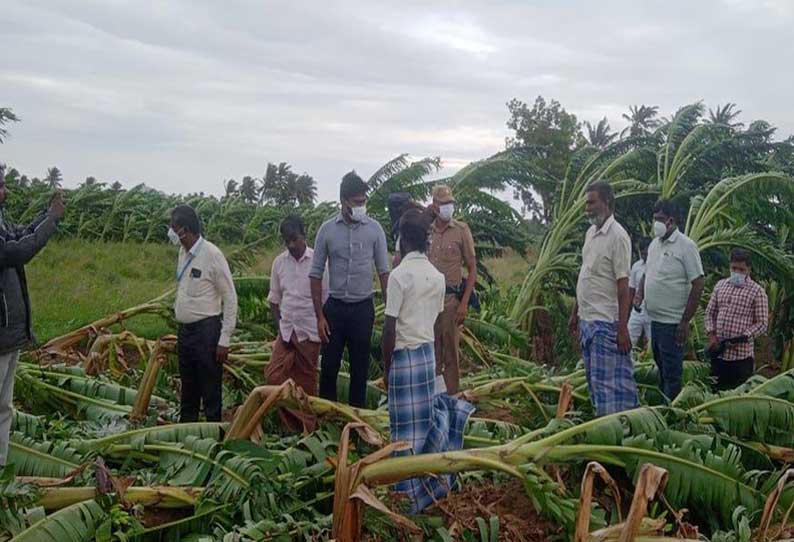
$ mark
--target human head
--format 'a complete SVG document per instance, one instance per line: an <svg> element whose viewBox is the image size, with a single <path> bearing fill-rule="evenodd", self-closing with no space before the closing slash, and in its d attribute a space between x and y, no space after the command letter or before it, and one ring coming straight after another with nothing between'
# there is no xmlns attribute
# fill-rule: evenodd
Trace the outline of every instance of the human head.
<svg viewBox="0 0 794 542"><path fill-rule="evenodd" d="M646 237L642 237L640 241L640 254L643 261L647 259L648 252L648 248L650 244L650 239Z"/></svg>
<svg viewBox="0 0 794 542"><path fill-rule="evenodd" d="M0 163L0 206L4 205L7 195L7 188L5 182L6 167L4 163Z"/></svg>
<svg viewBox="0 0 794 542"><path fill-rule="evenodd" d="M171 215L171 221L170 226L182 240L186 236L193 236L197 237L201 235L201 226L199 218L195 210L191 207L187 205L180 205L173 209Z"/></svg>
<svg viewBox="0 0 794 542"><path fill-rule="evenodd" d="M292 257L298 260L304 255L306 249L305 232L305 227L302 219L298 215L290 214L282 221L280 228L280 233L286 247Z"/></svg>
<svg viewBox="0 0 794 542"><path fill-rule="evenodd" d="M587 186L585 193L585 213L590 222L600 228L613 212L615 200L613 190L610 184L604 181L597 181Z"/></svg>
<svg viewBox="0 0 794 542"><path fill-rule="evenodd" d="M655 204L653 210L653 218L654 222L658 222L664 225L665 230L662 235L656 235L659 237L663 237L670 234L677 226L679 212L677 206L673 201L666 199L659 199ZM659 227L659 232L655 231L655 235L662 232Z"/></svg>
<svg viewBox="0 0 794 542"><path fill-rule="evenodd" d="M367 200L368 185L352 170L343 177L340 187L340 200L343 216L350 221L354 220L352 208L356 207L365 207Z"/></svg>
<svg viewBox="0 0 794 542"><path fill-rule="evenodd" d="M435 215L441 220L447 222L451 220L454 208L455 199L449 186L445 185L436 185L432 191L432 205Z"/></svg>
<svg viewBox="0 0 794 542"><path fill-rule="evenodd" d="M400 232L401 254L407 254L410 252L417 251L424 254L427 250L428 242L428 224L427 219L423 213L417 209L410 209L402 215L400 222Z"/></svg>
<svg viewBox="0 0 794 542"><path fill-rule="evenodd" d="M738 273L745 276L749 276L751 269L751 262L750 253L744 249L734 248L730 254L730 269L731 273Z"/></svg>

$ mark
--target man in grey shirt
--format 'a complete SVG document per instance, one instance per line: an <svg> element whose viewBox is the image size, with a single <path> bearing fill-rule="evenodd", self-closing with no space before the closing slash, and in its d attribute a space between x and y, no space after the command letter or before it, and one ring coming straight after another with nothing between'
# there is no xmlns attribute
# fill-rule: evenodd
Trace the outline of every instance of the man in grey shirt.
<svg viewBox="0 0 794 542"><path fill-rule="evenodd" d="M373 267L377 270L385 304L389 268L386 236L380 224L366 215L367 185L354 171L343 176L340 188L341 213L321 226L316 237L310 277L312 297L318 324L319 335L324 345L320 378L320 397L335 401L337 397L336 383L344 348L348 348L350 371L349 404L356 407L365 406L367 377L370 358L370 344L375 315L373 301ZM324 306L322 302L322 278L328 262L329 282L329 296Z"/></svg>

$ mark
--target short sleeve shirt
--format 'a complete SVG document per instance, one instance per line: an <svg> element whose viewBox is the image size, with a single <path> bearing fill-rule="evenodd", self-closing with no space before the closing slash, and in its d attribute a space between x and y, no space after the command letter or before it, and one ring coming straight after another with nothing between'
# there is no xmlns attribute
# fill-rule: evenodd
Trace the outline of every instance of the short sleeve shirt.
<svg viewBox="0 0 794 542"><path fill-rule="evenodd" d="M426 255L416 252L407 254L389 276L387 291L387 304L385 310L386 316L397 318L395 350L415 349L424 344L434 343L434 325L438 315L444 310L445 288L445 281L443 276L429 261Z"/></svg>
<svg viewBox="0 0 794 542"><path fill-rule="evenodd" d="M630 271L628 284L630 289L638 289L646 270L646 262L641 259L634 263ZM645 304L644 300L642 306L644 311Z"/></svg>
<svg viewBox="0 0 794 542"><path fill-rule="evenodd" d="M665 241L659 238L654 239L649 247L646 266L645 285L645 300L648 314L652 321L670 324L679 324L684 313L693 281L704 275L700 254L696 243L676 229Z"/></svg>
<svg viewBox="0 0 794 542"><path fill-rule="evenodd" d="M617 281L629 277L631 257L631 244L630 239L624 228L611 215L601 227L591 226L586 235L582 255L582 264L577 283L578 317L586 321L595 321L616 322L619 316Z"/></svg>
<svg viewBox="0 0 794 542"><path fill-rule="evenodd" d="M279 306L280 310L280 329L281 337L288 343L294 333L299 341L309 340L315 342L320 342L311 292L309 275L314 251L308 246L300 260L296 260L289 252L285 251L276 257L272 265L270 287L268 297L269 302ZM328 274L324 273L322 281L322 292L323 302L327 298L328 284Z"/></svg>
<svg viewBox="0 0 794 542"><path fill-rule="evenodd" d="M452 219L449 224L440 229L435 221L431 227L430 242L428 253L429 260L444 276L447 286L459 286L463 280L462 267L467 257L474 258L475 254L474 241L469 228L465 223Z"/></svg>

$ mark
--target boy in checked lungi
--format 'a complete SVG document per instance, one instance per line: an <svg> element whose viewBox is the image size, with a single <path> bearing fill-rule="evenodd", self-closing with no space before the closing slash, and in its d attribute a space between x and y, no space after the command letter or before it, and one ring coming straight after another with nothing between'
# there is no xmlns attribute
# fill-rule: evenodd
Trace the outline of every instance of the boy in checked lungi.
<svg viewBox="0 0 794 542"><path fill-rule="evenodd" d="M383 353L384 380L388 389L388 406L392 442L405 441L413 448L397 455L441 452L461 448L463 441L463 428L474 407L466 401L450 397L446 392L443 377L436 378L434 347L434 324L439 314L444 310L445 277L431 264L426 255L428 240L428 221L418 210L409 210L402 217L400 223L400 238L402 262L389 276L382 347ZM426 477L400 481L396 487L397 491L407 493L413 514L420 511L448 492L454 481L452 476L445 475L438 477Z"/></svg>
<svg viewBox="0 0 794 542"><path fill-rule="evenodd" d="M633 408L639 404L630 353L631 345L628 324L631 301L628 282L631 259L631 241L624 228L614 218L614 192L607 182L595 182L586 188L585 212L592 225L586 234L582 255L582 264L578 278L576 300L569 322L569 329L573 337L578 337L585 362L586 375L591 399L597 415L601 416Z"/></svg>
<svg viewBox="0 0 794 542"><path fill-rule="evenodd" d="M307 246L304 223L298 215L290 215L280 224L280 233L286 248L273 262L268 300L270 309L279 331L273 349L270 362L265 369L266 383L273 385L280 384L290 378L309 395L318 395L318 363L321 347L317 321L312 300L309 273L312 265L313 249ZM298 431L304 428L312 432L316 423L313 416L293 410L281 410L279 414L284 425L291 431ZM322 281L323 302L328 296L327 273Z"/></svg>

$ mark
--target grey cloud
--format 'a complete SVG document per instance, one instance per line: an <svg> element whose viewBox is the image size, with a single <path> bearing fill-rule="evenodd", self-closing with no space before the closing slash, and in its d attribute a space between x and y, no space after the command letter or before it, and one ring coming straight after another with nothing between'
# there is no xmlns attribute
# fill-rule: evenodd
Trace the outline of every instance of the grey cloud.
<svg viewBox="0 0 794 542"><path fill-rule="evenodd" d="M165 190L219 192L223 178L262 174L267 161L286 160L318 178L321 198L334 199L338 177L353 166L364 174L401 152L443 157L451 169L499 150L507 133L505 102L514 96L530 101L538 94L557 99L584 121L607 116L615 129L621 125L620 114L634 103L658 104L665 115L681 104L703 98L710 105L735 100L745 112L745 119L766 118L787 134L794 130L794 115L786 106L794 78L787 69L794 54L788 43L794 9L786 0L754 2L744 0L649 2L522 1L386 2L380 0L321 3L308 0L190 1L149 2L125 1L7 0L4 5L0 47L4 52L0 73L0 106L11 106L23 119L0 150L1 158L30 174L43 174L47 166L59 165L70 183L91 175L106 179L146 183Z"/></svg>

